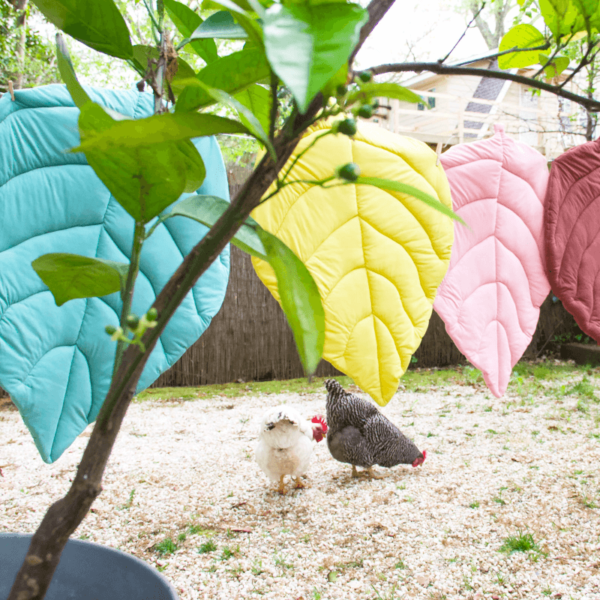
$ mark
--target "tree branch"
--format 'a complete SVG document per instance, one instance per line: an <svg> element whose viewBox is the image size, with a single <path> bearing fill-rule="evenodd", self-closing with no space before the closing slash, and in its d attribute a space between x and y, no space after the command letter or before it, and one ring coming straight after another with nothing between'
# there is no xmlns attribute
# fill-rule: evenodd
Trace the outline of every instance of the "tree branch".
<svg viewBox="0 0 600 600"><path fill-rule="evenodd" d="M465 36L467 32L472 26L473 22L478 18L485 6L485 2L483 2L480 7L475 13L473 17L466 27L462 34L451 50L447 53L445 57L437 61L440 63L443 63L449 58L452 53L460 43Z"/></svg>
<svg viewBox="0 0 600 600"><path fill-rule="evenodd" d="M371 1L367 8L369 14L369 18L366 24L361 29L359 41L356 47L349 58L349 65L351 66L358 52L366 40L374 29L394 3L396 0L371 0Z"/></svg>
<svg viewBox="0 0 600 600"><path fill-rule="evenodd" d="M600 112L600 101L567 91L558 86L553 85L524 76L504 71L495 71L487 69L444 65L437 62L416 62L412 63L385 64L365 69L376 75L391 73L411 72L418 73L425 71L443 75L458 75L482 77L510 81L525 85L531 88L543 90L555 95L572 101L584 107L591 112Z"/></svg>

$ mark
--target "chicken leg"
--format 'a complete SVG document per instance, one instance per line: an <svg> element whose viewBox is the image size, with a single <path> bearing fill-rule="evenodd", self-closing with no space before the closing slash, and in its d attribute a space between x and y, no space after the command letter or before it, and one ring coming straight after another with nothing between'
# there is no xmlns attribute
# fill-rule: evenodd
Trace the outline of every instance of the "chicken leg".
<svg viewBox="0 0 600 600"><path fill-rule="evenodd" d="M295 477L295 483L294 488L297 489L303 489L307 487L307 485L302 482L300 478L301 477Z"/></svg>
<svg viewBox="0 0 600 600"><path fill-rule="evenodd" d="M279 486L277 490L281 495L285 494L286 489L285 491L284 479L285 475L281 475L280 478Z"/></svg>

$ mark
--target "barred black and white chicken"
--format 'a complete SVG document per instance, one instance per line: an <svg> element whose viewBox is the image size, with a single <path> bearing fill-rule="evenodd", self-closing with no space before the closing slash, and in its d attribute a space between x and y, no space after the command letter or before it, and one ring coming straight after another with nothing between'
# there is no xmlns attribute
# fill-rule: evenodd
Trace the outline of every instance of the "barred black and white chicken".
<svg viewBox="0 0 600 600"><path fill-rule="evenodd" d="M373 405L357 396L345 391L337 381L331 379L324 381L328 392L326 404L326 415L328 427L327 444L331 454L337 461L352 464L352 476L359 476L356 467L367 468L367 475L373 476L372 468L375 464L384 467L391 467L401 464L410 464L414 467L420 466L426 460L426 451L420 452L415 444L410 440Z"/></svg>

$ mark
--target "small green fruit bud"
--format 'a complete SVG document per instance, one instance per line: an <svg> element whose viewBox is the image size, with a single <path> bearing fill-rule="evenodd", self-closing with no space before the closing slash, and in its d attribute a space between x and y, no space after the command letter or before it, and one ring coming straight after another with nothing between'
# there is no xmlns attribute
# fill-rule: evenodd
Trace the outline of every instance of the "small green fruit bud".
<svg viewBox="0 0 600 600"><path fill-rule="evenodd" d="M139 319L135 314L131 314L127 316L126 322L129 329L133 330L137 329L137 328L139 324Z"/></svg>
<svg viewBox="0 0 600 600"><path fill-rule="evenodd" d="M372 117L374 110L372 105L366 104L360 107L357 112L358 116L359 116L363 118L368 119Z"/></svg>
<svg viewBox="0 0 600 600"><path fill-rule="evenodd" d="M345 96L348 92L348 87L345 85L339 85L336 90L336 94L338 97L342 97Z"/></svg>
<svg viewBox="0 0 600 600"><path fill-rule="evenodd" d="M147 313L146 316L147 320L151 322L156 320L158 316L157 310L155 308L151 308Z"/></svg>
<svg viewBox="0 0 600 600"><path fill-rule="evenodd" d="M380 105L379 106L379 102L376 98L372 103L371 105L373 108L373 110L377 110L378 109Z"/></svg>
<svg viewBox="0 0 600 600"><path fill-rule="evenodd" d="M372 73L369 71L364 71L359 74L359 78L362 82L367 83L371 81L373 77Z"/></svg>
<svg viewBox="0 0 600 600"><path fill-rule="evenodd" d="M348 163L336 169L336 176L341 179L351 182L356 181L360 175L360 167L355 163Z"/></svg>
<svg viewBox="0 0 600 600"><path fill-rule="evenodd" d="M105 327L105 331L108 335L112 336L117 330L116 327L112 326L113 325L109 325Z"/></svg>
<svg viewBox="0 0 600 600"><path fill-rule="evenodd" d="M357 125L355 120L351 118L348 118L341 121L336 122L333 126L334 131L341 133L348 136L352 136L356 134L357 130Z"/></svg>

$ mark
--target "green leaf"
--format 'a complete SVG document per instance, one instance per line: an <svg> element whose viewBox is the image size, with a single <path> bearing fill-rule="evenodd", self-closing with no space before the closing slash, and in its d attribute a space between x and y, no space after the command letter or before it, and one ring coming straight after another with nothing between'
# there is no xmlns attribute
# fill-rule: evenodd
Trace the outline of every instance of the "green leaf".
<svg viewBox="0 0 600 600"><path fill-rule="evenodd" d="M551 79L559 75L568 67L570 63L570 59L566 57L562 56L554 57L550 62L550 57L544 54L540 54L540 63L544 65L544 71L547 78Z"/></svg>
<svg viewBox="0 0 600 600"><path fill-rule="evenodd" d="M228 39L247 39L248 35L242 26L235 22L230 12L226 11L219 11L208 18L191 34L190 40L207 38Z"/></svg>
<svg viewBox="0 0 600 600"><path fill-rule="evenodd" d="M306 4L273 5L265 12L264 33L266 53L273 70L291 91L301 112L305 112L310 102L347 61L359 38L360 29L368 17L367 11L358 5L349 3L329 3L313 6Z"/></svg>
<svg viewBox="0 0 600 600"><path fill-rule="evenodd" d="M248 129L249 133L264 144L274 159L276 159L276 154L268 136L268 128L266 131L260 122L254 114L234 97L221 90L208 86L202 82L198 81L198 84L202 86L215 100L237 111L244 126Z"/></svg>
<svg viewBox="0 0 600 600"><path fill-rule="evenodd" d="M573 4L578 11L583 17L588 18L592 16L598 10L599 4L599 0L573 0Z"/></svg>
<svg viewBox="0 0 600 600"><path fill-rule="evenodd" d="M336 96L336 92L338 87L342 85L345 85L348 79L348 64L344 63L338 71L327 83L322 89L323 95L327 98Z"/></svg>
<svg viewBox="0 0 600 600"><path fill-rule="evenodd" d="M191 140L184 140L176 144L178 152L185 166L186 172L186 182L183 191L187 193L195 192L202 184L206 176L206 168L203 159L195 146Z"/></svg>
<svg viewBox="0 0 600 600"><path fill-rule="evenodd" d="M58 28L84 44L98 51L118 58L127 59L132 58L132 47L128 28L120 12L112 0L32 0L46 18Z"/></svg>
<svg viewBox="0 0 600 600"><path fill-rule="evenodd" d="M354 183L359 184L370 185L385 190L393 191L408 195L422 201L429 206L454 220L466 225L462 218L455 213L436 198L417 188L407 184L392 180L377 178L359 176Z"/></svg>
<svg viewBox="0 0 600 600"><path fill-rule="evenodd" d="M270 73L270 67L265 55L260 49L252 48L253 49L239 51L221 58L208 65L198 73L197 79L210 87L219 89L233 95L243 91L251 85L268 77ZM181 93L175 108L176 112L190 111L213 104L216 100L201 86L190 85Z"/></svg>
<svg viewBox="0 0 600 600"><path fill-rule="evenodd" d="M138 222L147 223L180 197L184 191L196 189L203 180L205 171L201 156L191 142L182 138L169 142L123 146L122 127L127 126L124 135L130 135L133 130L142 139L144 134L143 126L136 131L136 120L115 121L100 105L89 103L82 107L79 122L82 144L89 146L85 151L87 161L123 208ZM103 141L98 149L93 142L98 137ZM170 115L156 115L162 117Z"/></svg>
<svg viewBox="0 0 600 600"><path fill-rule="evenodd" d="M293 252L280 239L259 227L257 232L265 248L269 263L275 272L281 305L292 330L301 361L307 374L312 375L316 370L323 352L325 332L325 315L317 285L306 267Z"/></svg>
<svg viewBox="0 0 600 600"><path fill-rule="evenodd" d="M539 4L542 15L546 24L556 39L568 34L575 33L585 28L585 21L580 15L574 4L569 0L539 0Z"/></svg>
<svg viewBox="0 0 600 600"><path fill-rule="evenodd" d="M362 84L359 90L352 92L349 96L349 101L358 100L369 101L375 98L382 97L397 99L404 102L417 103L423 103L428 106L420 96L408 89L398 84L392 83L378 83L372 82Z"/></svg>
<svg viewBox="0 0 600 600"><path fill-rule="evenodd" d="M520 49L538 47L546 45L546 41L544 35L536 28L528 24L521 24L512 28L505 34L500 43L499 50L501 52L507 51L516 48ZM539 63L540 50L533 51L525 51L512 53L503 55L498 58L498 64L501 69L521 68Z"/></svg>
<svg viewBox="0 0 600 600"><path fill-rule="evenodd" d="M247 127L237 121L211 114L189 113L173 113L157 114L143 119L114 122L113 125L86 137L74 151L100 150L106 152L113 149L136 148L141 148L166 142L174 142L221 133L240 133L251 134Z"/></svg>
<svg viewBox="0 0 600 600"><path fill-rule="evenodd" d="M124 289L129 266L129 264L65 253L50 253L42 256L32 262L32 266L38 275L54 296L56 304L60 306L66 302L73 299L105 296Z"/></svg>
<svg viewBox="0 0 600 600"><path fill-rule="evenodd" d="M272 102L270 90L258 84L254 84L234 97L244 106L254 114L262 126L265 132L268 132L270 128L270 114Z"/></svg>
<svg viewBox="0 0 600 600"><path fill-rule="evenodd" d="M164 0L165 7L169 16L178 30L185 38L189 38L196 29L203 23L203 19L194 11L184 4L175 0ZM203 39L191 42L190 46L196 54L200 56L207 64L218 59L217 47L213 39Z"/></svg>
<svg viewBox="0 0 600 600"><path fill-rule="evenodd" d="M183 216L197 221L208 227L212 227L227 209L230 205L226 200L214 196L200 195L193 195L179 202L165 217ZM257 258L268 261L263 243L255 230L258 226L254 220L249 217L239 230L231 241L235 246Z"/></svg>
<svg viewBox="0 0 600 600"><path fill-rule="evenodd" d="M60 74L62 79L65 83L70 94L76 106L80 108L85 104L91 101L89 97L79 82L76 75L67 46L61 34L57 33L56 37L57 55L57 62Z"/></svg>

